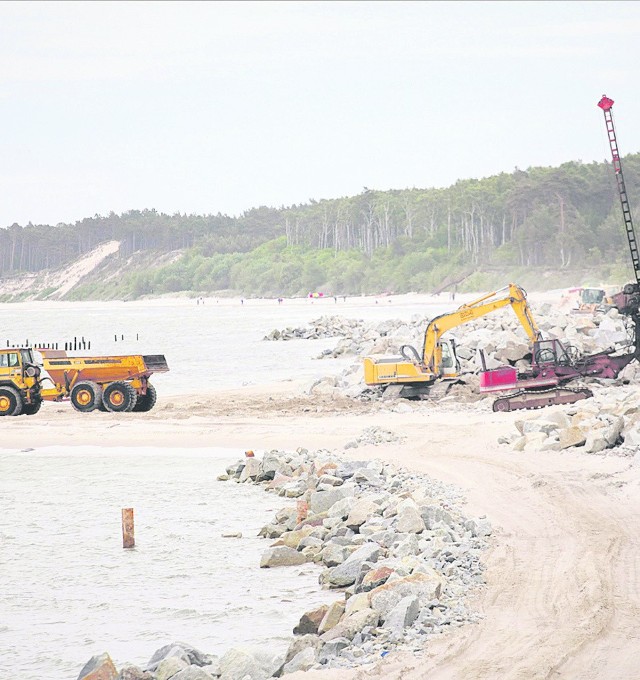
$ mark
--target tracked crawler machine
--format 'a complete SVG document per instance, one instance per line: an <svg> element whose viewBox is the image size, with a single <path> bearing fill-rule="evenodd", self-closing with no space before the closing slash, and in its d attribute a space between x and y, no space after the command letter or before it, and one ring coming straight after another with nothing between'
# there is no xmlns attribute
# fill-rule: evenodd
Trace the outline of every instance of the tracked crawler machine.
<svg viewBox="0 0 640 680"><path fill-rule="evenodd" d="M592 396L592 392L585 387L571 388L566 384L582 377L614 378L633 359L633 355L614 356L606 352L582 357L575 348L556 339L543 339L527 302L524 290L516 284L510 284L505 288L488 294L451 312L434 318L427 326L422 354L408 344L401 347L401 356L370 356L364 358L365 382L370 385L383 385L386 395L410 398L439 397L454 383L460 380L460 366L454 340L442 338L448 330L477 319L507 306L512 308L530 340L531 354L531 367L526 371L518 371L510 365L487 371L482 352L483 369L480 375L480 391L488 393L511 392L497 399L492 406L495 411L539 408L547 405L572 403Z"/></svg>
<svg viewBox="0 0 640 680"><path fill-rule="evenodd" d="M386 396L398 396L408 398L418 398L422 396L436 396L460 378L460 363L456 353L455 340L442 337L447 331L480 318L508 306L512 308L532 343L540 337L540 333L529 308L524 290L515 284L510 284L504 288L485 295L469 303L463 305L453 312L440 315L431 320L426 329L421 355L413 346L403 345L400 349L401 356L370 355L364 358L364 372L366 384L384 386Z"/></svg>
<svg viewBox="0 0 640 680"><path fill-rule="evenodd" d="M640 259L615 131L612 112L613 101L604 94L598 103L603 112L628 243L636 282L625 285L621 292L612 296L611 303L620 312L631 320L633 351L625 353L606 351L583 357L569 355L561 345L539 347L539 354L535 354L531 370L523 374L517 374L514 368L506 367L481 373L481 391L498 391L502 389L517 389L515 393L499 398L493 405L494 410L503 411L521 408L536 408L554 403L568 403L552 397L554 388L545 387L545 381L562 385L573 380L586 377L615 378L626 365L640 358ZM559 341L545 341L555 343Z"/></svg>
<svg viewBox="0 0 640 680"><path fill-rule="evenodd" d="M518 316L530 339L532 348L532 359L530 369L520 372L510 365L487 371L485 365L480 375L480 391L489 393L511 392L495 400L493 411L541 408L548 405L572 403L592 396L592 392L586 387L572 388L566 384L585 378L616 378L622 369L634 360L640 359L640 260L622 168L611 110L614 102L604 95L597 105L603 110L626 232L636 281L626 285L620 293L612 296L612 306L630 319L633 327L633 351L624 353L608 350L582 357L570 346L565 346L558 339L543 340L540 336L521 288L511 283L505 298L493 299L500 291L485 296L449 314L442 315L432 320L427 328L422 355L409 345L401 348L401 357L364 357L365 382L370 385L381 385L398 396L419 397L423 395L438 396L437 383L448 385L459 379L459 365L453 341L443 339L442 334L448 330L510 304Z"/></svg>

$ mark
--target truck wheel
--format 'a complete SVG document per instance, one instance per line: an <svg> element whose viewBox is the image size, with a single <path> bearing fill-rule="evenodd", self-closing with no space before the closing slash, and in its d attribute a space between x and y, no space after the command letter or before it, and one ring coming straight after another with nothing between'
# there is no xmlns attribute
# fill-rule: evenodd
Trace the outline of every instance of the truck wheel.
<svg viewBox="0 0 640 680"><path fill-rule="evenodd" d="M157 393L155 387L148 382L146 394L138 394L136 403L132 410L136 412L149 412L154 406L157 399Z"/></svg>
<svg viewBox="0 0 640 680"><path fill-rule="evenodd" d="M125 412L130 411L135 407L137 396L135 389L125 382L117 381L108 385L104 390L102 401L107 410L113 412Z"/></svg>
<svg viewBox="0 0 640 680"><path fill-rule="evenodd" d="M22 413L25 415L35 415L40 409L42 405L42 400L28 404L25 403L23 406Z"/></svg>
<svg viewBox="0 0 640 680"><path fill-rule="evenodd" d="M0 390L0 416L16 416L22 414L23 404L22 399L18 391L11 387L2 387Z"/></svg>
<svg viewBox="0 0 640 680"><path fill-rule="evenodd" d="M101 387L97 384L91 381L81 381L72 388L70 395L70 399L73 406L77 411L84 412L90 412L94 410L101 401L102 395Z"/></svg>

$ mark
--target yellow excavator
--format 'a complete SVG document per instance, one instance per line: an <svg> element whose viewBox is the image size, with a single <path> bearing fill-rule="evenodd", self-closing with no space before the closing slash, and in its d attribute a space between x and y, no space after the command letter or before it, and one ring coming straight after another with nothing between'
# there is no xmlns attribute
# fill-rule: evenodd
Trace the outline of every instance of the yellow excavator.
<svg viewBox="0 0 640 680"><path fill-rule="evenodd" d="M365 381L368 386L385 386L385 397L418 398L423 395L438 396L460 378L460 364L456 352L454 340L442 338L447 331L508 306L512 308L528 336L532 344L540 340L541 335L527 302L525 291L514 283L461 306L455 311L435 317L428 325L425 334L422 355L411 345L403 345L400 349L401 356L370 355L364 358Z"/></svg>

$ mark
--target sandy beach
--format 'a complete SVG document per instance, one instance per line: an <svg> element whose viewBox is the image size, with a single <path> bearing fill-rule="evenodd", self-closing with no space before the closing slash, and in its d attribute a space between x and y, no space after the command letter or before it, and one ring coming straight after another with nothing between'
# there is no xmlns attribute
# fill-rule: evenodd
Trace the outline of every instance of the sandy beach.
<svg viewBox="0 0 640 680"><path fill-rule="evenodd" d="M160 398L157 407L149 414L76 413L68 404L46 403L37 417L3 420L3 446L22 449L26 442L48 445L75 445L100 442L102 446L215 446L262 451L277 447L342 450L345 459L378 458L456 485L465 493L470 514L489 516L494 529L485 558L487 584L472 602L483 618L480 623L466 625L430 642L422 657L392 653L372 667L349 671L329 670L331 678L576 678L635 677L638 642L637 623L640 612L639 561L640 475L630 458L564 452L515 452L497 439L513 430L515 420L530 417L526 412L500 414L447 401L438 405L422 401L409 413L395 413L385 403L302 395L300 383L285 382L272 385L188 396ZM402 435L405 441L344 450L344 445L373 424ZM310 680L328 677L327 672L312 671L288 676Z"/></svg>

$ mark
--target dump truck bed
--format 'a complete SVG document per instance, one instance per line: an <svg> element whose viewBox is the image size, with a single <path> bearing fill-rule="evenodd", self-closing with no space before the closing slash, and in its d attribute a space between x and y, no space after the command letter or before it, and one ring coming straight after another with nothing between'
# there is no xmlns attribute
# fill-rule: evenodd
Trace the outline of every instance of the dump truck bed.
<svg viewBox="0 0 640 680"><path fill-rule="evenodd" d="M43 367L55 383L62 385L87 380L100 384L145 377L147 378L154 373L167 372L169 368L164 355L134 355L112 356L70 357L62 350L45 350L40 350L43 356Z"/></svg>

